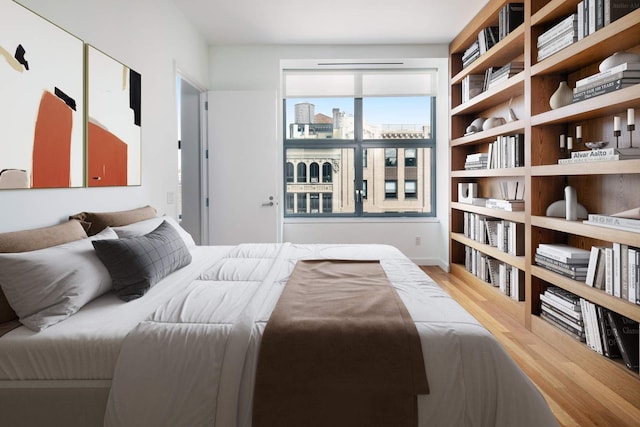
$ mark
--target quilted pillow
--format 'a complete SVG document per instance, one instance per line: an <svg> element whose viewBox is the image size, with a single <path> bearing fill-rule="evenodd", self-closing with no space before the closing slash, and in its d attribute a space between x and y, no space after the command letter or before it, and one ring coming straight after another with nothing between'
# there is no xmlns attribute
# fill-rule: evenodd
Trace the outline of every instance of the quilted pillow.
<svg viewBox="0 0 640 427"><path fill-rule="evenodd" d="M183 240L175 229L164 220L156 229L143 236L106 241L96 241L92 242L98 257L106 267L110 274L118 296L126 302L143 296L147 290L168 274L189 264L192 258L190 253Z"/></svg>
<svg viewBox="0 0 640 427"><path fill-rule="evenodd" d="M108 272L96 256L91 244L93 239L117 239L117 235L110 229L106 229L98 235L51 247L27 252L0 254L0 285L10 305L19 317L20 322L31 330L40 331L69 317L90 301L111 289L111 280Z"/></svg>

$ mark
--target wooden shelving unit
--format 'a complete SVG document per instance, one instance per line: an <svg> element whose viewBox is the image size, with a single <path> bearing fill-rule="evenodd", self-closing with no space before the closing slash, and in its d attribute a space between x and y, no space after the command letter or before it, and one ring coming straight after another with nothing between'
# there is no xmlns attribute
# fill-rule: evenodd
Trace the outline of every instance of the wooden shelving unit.
<svg viewBox="0 0 640 427"><path fill-rule="evenodd" d="M582 126L584 140L613 140L613 115L619 115L625 123L627 108L640 109L640 84L553 110L547 102L561 80L574 87L577 80L596 73L600 62L617 51L640 52L640 10L636 10L538 63L536 38L553 25L576 11L579 0L525 0L525 18L523 24L465 68L462 67L462 55L484 27L498 25L498 11L509 2L504 0L491 0L450 45L450 129L450 257L451 271L493 300L504 304L505 312L513 315L531 331L556 344L560 350L595 360L610 379L619 387L640 387L640 376L619 362L607 359L540 318L540 296L549 285L558 286L592 302L636 321L640 321L640 306L613 296L535 265L533 259L539 243L564 243L587 249L595 245L611 246L614 242L640 248L640 234L590 225L546 216L546 208L553 202L564 198L563 187L570 185L576 188L579 202L591 213L609 214L640 206L640 160L629 160L560 165L557 160L567 155L559 149L559 134L574 135L576 125ZM512 300L465 270L465 245L524 271L525 281L525 302L514 305ZM463 234L464 212L488 216L524 224L521 238L525 243L525 255L516 257L506 254L493 247L476 242ZM523 134L525 138L525 163L522 167L506 169L463 170L467 154L487 151L488 145L501 135ZM525 212L505 212L458 202L458 183L477 182L480 197L496 197L499 181L516 180L525 186ZM511 61L524 61L525 69L519 74L462 104L461 83L466 76L483 73L489 67L500 67ZM465 136L466 127L477 117L506 117L510 106L518 111L518 119L492 129ZM623 131L620 146L628 146L628 133ZM634 145L640 144L640 132L635 130Z"/></svg>

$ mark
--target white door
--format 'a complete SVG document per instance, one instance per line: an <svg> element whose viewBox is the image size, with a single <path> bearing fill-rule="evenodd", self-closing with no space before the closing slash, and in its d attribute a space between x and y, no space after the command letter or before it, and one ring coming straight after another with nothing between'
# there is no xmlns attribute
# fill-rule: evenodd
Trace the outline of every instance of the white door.
<svg viewBox="0 0 640 427"><path fill-rule="evenodd" d="M209 245L225 245L243 243L267 243L280 241L278 190L277 106L277 95L275 91L209 91L208 95L209 197Z"/></svg>

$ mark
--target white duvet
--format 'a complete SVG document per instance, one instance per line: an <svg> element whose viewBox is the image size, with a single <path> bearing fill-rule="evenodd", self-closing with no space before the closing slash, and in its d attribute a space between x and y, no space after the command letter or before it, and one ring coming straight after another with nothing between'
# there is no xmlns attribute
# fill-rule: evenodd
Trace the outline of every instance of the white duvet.
<svg viewBox="0 0 640 427"><path fill-rule="evenodd" d="M185 426L250 427L253 382L261 336L270 314L297 259L379 259L390 281L395 287L415 322L420 335L430 390L430 394L418 397L420 426L557 426L556 421L540 393L489 332L452 299L419 268L394 247L380 245L334 245L255 244L238 246L205 270L199 277L159 307L149 319L139 324L125 339L118 357L105 417L105 426Z"/></svg>

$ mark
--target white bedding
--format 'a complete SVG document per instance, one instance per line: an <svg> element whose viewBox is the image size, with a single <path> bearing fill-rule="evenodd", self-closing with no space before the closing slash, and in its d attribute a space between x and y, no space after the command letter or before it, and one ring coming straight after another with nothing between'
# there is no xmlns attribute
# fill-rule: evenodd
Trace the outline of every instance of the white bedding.
<svg viewBox="0 0 640 427"><path fill-rule="evenodd" d="M189 284L199 275L202 270L222 257L229 251L231 247L196 247L191 250L194 259L190 265L176 272L155 286L142 298L126 303L122 301L112 292L104 295L86 305L77 313L66 320L37 333L25 327L19 327L0 338L0 387L16 387L32 381L55 380L111 380L120 348L125 337L138 323L147 318L161 304L177 291L176 290Z"/></svg>
<svg viewBox="0 0 640 427"><path fill-rule="evenodd" d="M251 423L251 399L258 347L264 326L297 259L380 259L382 265L416 323L421 340L431 394L419 397L420 426L557 426L556 422L541 394L491 335L422 271L395 248L379 245L241 245L230 250L225 256L203 271L202 275L160 306L149 319L139 324L125 339L115 368L105 420L105 426L188 426L249 427Z"/></svg>

